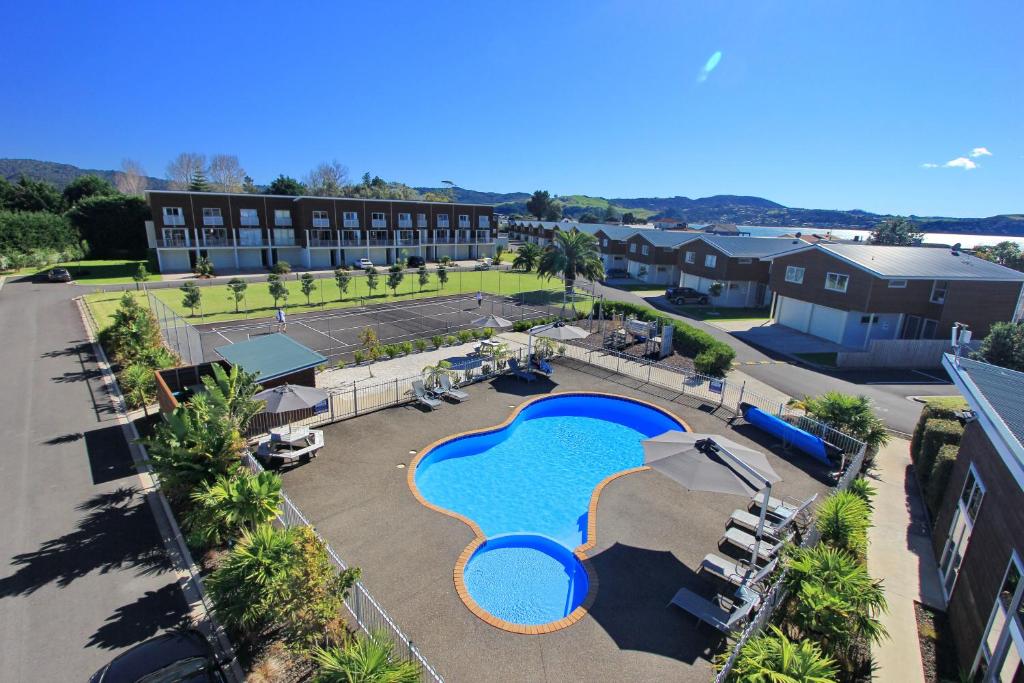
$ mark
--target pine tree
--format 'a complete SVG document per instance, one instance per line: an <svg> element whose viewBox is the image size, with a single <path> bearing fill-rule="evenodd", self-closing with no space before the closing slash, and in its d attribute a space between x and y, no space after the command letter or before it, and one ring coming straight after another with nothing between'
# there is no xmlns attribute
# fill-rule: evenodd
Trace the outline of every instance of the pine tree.
<svg viewBox="0 0 1024 683"><path fill-rule="evenodd" d="M209 183L204 170L202 167L197 167L192 174L188 189L194 192L206 192L210 190Z"/></svg>

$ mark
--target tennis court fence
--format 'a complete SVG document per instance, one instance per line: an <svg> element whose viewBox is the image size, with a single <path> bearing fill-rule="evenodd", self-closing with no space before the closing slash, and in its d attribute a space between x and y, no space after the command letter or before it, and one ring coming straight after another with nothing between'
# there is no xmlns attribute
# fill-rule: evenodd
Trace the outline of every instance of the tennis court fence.
<svg viewBox="0 0 1024 683"><path fill-rule="evenodd" d="M157 319L162 337L167 347L177 354L184 364L191 365L197 365L205 361L202 340L199 331L185 320L151 292L147 291L147 296L150 308Z"/></svg>

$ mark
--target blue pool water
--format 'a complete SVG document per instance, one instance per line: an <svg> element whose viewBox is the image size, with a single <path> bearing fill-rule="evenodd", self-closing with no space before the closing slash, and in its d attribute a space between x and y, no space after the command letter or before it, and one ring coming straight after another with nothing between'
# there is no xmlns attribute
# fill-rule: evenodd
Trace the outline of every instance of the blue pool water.
<svg viewBox="0 0 1024 683"><path fill-rule="evenodd" d="M517 623L538 624L560 618L580 604L587 591L579 592L578 573L583 569L570 551L587 541L587 511L595 487L608 476L643 464L642 440L670 430L682 430L684 426L666 413L628 399L602 396L565 394L539 400L522 410L511 424L487 433L456 438L434 448L418 463L414 479L422 496L432 503L475 520L488 540L470 559L465 574L467 589L480 606L503 619ZM536 541L495 546L496 538L510 534L540 536L555 543ZM567 553L554 552L556 544Z"/></svg>

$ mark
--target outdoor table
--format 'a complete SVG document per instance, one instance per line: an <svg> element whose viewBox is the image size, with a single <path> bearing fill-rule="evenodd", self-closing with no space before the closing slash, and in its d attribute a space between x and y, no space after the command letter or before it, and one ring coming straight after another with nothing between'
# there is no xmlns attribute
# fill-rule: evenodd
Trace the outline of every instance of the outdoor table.
<svg viewBox="0 0 1024 683"><path fill-rule="evenodd" d="M308 427L299 427L293 428L288 426L273 428L269 431L270 437L272 442L291 444L304 440L310 435L310 431Z"/></svg>

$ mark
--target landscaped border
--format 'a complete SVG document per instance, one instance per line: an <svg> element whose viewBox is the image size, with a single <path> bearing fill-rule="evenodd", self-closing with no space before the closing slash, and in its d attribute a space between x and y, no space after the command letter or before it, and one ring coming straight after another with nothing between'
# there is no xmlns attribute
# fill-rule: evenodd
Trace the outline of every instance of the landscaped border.
<svg viewBox="0 0 1024 683"><path fill-rule="evenodd" d="M457 594L471 612L489 625L509 632L527 635L538 635L563 629L581 620L589 611L596 597L598 586L598 577L586 553L595 547L597 534L597 510L600 496L605 487L614 480L634 473L650 470L648 466L635 467L611 474L603 480L594 488L588 508L587 541L572 551L588 574L588 592L583 602L568 615L556 621L538 625L527 625L510 622L496 617L485 610L470 596L464 580L464 571L467 563L474 553L487 539L476 522L459 513L436 505L428 501L419 491L415 481L417 468L422 459L439 446L471 436L499 431L509 426L528 407L545 400L575 396L608 398L631 402L660 412L683 427L688 433L693 431L685 421L662 407L640 399L604 392L571 391L552 393L530 399L517 406L503 422L493 426L461 432L438 439L419 451L409 464L407 471L407 483L415 499L429 509L457 519L467 525L473 532L475 537L459 556L453 569L453 578Z"/></svg>

